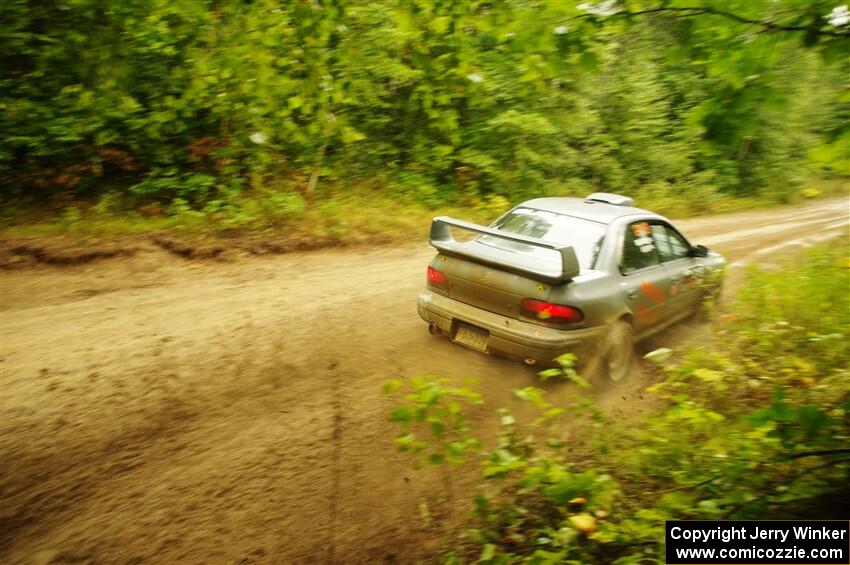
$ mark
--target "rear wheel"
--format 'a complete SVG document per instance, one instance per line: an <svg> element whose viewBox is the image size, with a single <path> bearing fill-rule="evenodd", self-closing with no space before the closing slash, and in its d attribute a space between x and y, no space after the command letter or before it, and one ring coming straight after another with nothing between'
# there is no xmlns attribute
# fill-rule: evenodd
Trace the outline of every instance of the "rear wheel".
<svg viewBox="0 0 850 565"><path fill-rule="evenodd" d="M624 382L628 377L632 369L634 352L633 330L629 323L621 319L611 324L602 341L598 358L597 383L603 387Z"/></svg>

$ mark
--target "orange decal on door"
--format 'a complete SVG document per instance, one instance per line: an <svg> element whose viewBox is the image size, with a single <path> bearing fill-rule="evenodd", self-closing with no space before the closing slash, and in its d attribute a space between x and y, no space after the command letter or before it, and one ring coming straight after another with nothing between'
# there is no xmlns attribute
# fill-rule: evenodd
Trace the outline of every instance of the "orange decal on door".
<svg viewBox="0 0 850 565"><path fill-rule="evenodd" d="M647 281L641 281L640 286L640 293L656 305L659 305L664 302L667 296L665 292L657 286Z"/></svg>

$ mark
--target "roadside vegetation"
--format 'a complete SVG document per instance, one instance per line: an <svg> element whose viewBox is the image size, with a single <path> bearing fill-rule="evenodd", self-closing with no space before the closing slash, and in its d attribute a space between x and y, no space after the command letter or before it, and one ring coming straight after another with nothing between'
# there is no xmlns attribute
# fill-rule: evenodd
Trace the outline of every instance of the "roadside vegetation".
<svg viewBox="0 0 850 565"><path fill-rule="evenodd" d="M764 1L649 2L629 0L591 2L381 1L324 0L312 2L156 2L142 5L115 1L32 2L16 0L6 6L0 30L5 45L0 83L0 219L5 237L63 233L110 235L164 230L209 234L275 233L321 244L355 238L388 239L423 230L433 212L463 209L465 216L483 220L530 196L625 192L643 205L675 217L764 205L846 190L850 166L850 92L847 87L850 23L845 9L830 2Z"/></svg>
<svg viewBox="0 0 850 565"><path fill-rule="evenodd" d="M498 441L481 437L463 415L483 398L478 392L437 377L389 382L384 391L398 400L391 417L400 428L396 441L401 451L413 454L416 463L440 467L449 496L452 474L460 464L480 466L480 486L471 503L470 528L461 534L447 532L447 563L664 563L664 519L732 519L847 518L850 480L850 340L847 333L850 326L850 262L846 237L760 270L752 269L729 311L716 312L703 344L683 347L666 360L666 352L656 355L655 378L646 393L658 396L658 407L645 416L620 420L595 409L592 393L567 407L549 403L543 390L533 387L515 391L516 396L537 406L540 416L534 421L519 421L504 407L492 416L501 422ZM569 441L557 422L568 418ZM570 369L563 374L577 381Z"/></svg>

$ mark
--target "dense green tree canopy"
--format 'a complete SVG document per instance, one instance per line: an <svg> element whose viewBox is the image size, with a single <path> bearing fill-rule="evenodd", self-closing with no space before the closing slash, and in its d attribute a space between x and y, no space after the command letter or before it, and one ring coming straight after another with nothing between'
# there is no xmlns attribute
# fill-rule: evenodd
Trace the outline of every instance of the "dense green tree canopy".
<svg viewBox="0 0 850 565"><path fill-rule="evenodd" d="M837 1L785 0L606 0L591 2L552 0L298 0L292 1L178 0L145 2L105 0L14 0L7 3L0 29L4 44L2 57L0 166L6 197L94 194L114 185L139 202L181 199L197 206L242 192L284 185L291 191L312 192L327 178L379 179L390 190L430 202L465 193L521 196L611 189L662 198L687 193L695 199L716 192L784 197L806 174L850 174L850 97L847 90L850 14Z"/></svg>

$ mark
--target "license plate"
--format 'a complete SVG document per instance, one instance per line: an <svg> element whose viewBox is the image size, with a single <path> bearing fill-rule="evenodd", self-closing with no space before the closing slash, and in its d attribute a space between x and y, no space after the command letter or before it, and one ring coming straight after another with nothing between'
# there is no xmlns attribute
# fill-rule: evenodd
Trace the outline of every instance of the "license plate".
<svg viewBox="0 0 850 565"><path fill-rule="evenodd" d="M483 352L487 352L487 346L489 338L489 334L487 331L465 325L459 325L456 332L455 337L456 342L469 347Z"/></svg>

